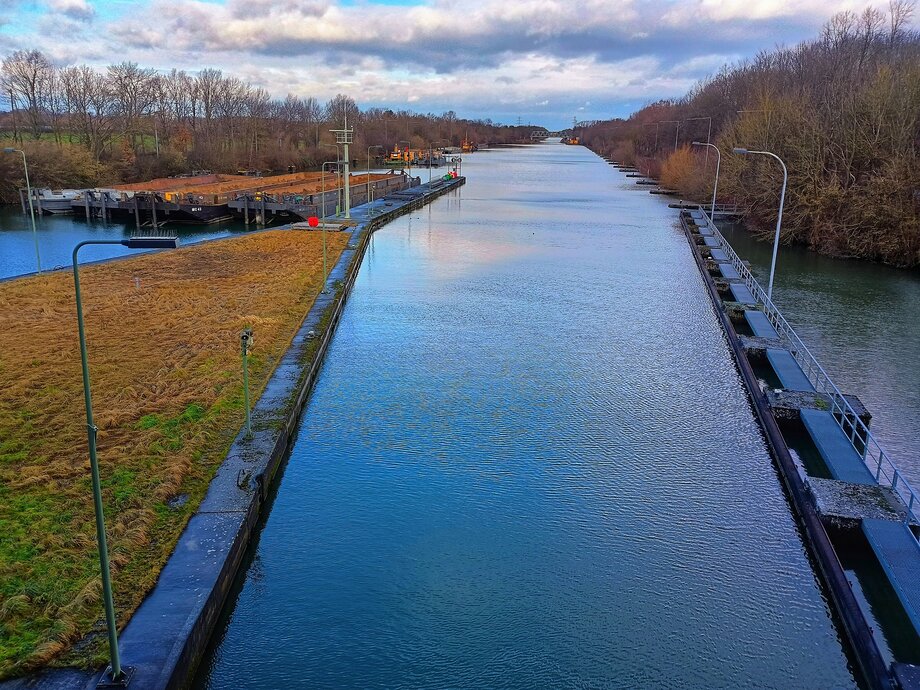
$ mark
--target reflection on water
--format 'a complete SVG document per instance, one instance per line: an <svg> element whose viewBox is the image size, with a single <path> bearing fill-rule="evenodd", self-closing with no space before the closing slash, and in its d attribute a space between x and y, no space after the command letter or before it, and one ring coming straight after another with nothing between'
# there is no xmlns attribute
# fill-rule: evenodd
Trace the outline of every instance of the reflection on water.
<svg viewBox="0 0 920 690"><path fill-rule="evenodd" d="M914 486L920 485L920 287L920 275L915 271L907 271L861 261L834 259L797 247L780 247L774 289L774 301L843 393L856 394L873 414L871 429ZM743 228L726 227L725 236L743 259L750 261L756 277L766 285L772 245L755 241Z"/></svg>
<svg viewBox="0 0 920 690"><path fill-rule="evenodd" d="M435 688L680 687L853 687L853 675L685 239L675 225L676 214L581 147L548 145L465 156L468 186L388 225L375 235L305 414L273 507L197 683L201 687Z"/></svg>
<svg viewBox="0 0 920 690"><path fill-rule="evenodd" d="M72 215L36 216L36 230L39 242L39 250L43 270L70 266L74 245L85 240L118 240L129 237L135 228L133 224L116 223L97 220L88 221ZM35 242L31 227L30 216L22 214L19 206L0 207L0 279L36 271ZM235 221L205 225L167 224L163 230L179 235L181 243L186 243L225 236L245 229L243 223ZM110 246L90 246L80 250L80 262L109 258L137 252L118 245Z"/></svg>

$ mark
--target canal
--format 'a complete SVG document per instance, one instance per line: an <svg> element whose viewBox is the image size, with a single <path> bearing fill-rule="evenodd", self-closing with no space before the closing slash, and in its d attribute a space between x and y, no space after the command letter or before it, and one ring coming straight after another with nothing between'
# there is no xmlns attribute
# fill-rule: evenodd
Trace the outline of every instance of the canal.
<svg viewBox="0 0 920 690"><path fill-rule="evenodd" d="M376 232L306 411L272 506L195 682L198 687L392 688L397 687L854 687L853 670L760 433L675 212L628 181L585 148L546 145L465 156L466 188Z"/></svg>

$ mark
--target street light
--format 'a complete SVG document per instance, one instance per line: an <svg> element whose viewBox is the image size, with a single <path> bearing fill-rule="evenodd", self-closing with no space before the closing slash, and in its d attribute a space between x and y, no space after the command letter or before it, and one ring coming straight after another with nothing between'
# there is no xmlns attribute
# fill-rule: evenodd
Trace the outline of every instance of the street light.
<svg viewBox="0 0 920 690"><path fill-rule="evenodd" d="M717 162L712 200L711 212L710 217L714 223L714 215L719 177L720 167L721 153L718 147L711 143L695 141L691 145L698 146L704 146L715 149L717 156Z"/></svg>
<svg viewBox="0 0 920 690"><path fill-rule="evenodd" d="M41 275L41 265L38 239L37 234L32 192L30 184L26 155L24 151L10 147L3 148L3 153L21 153L23 161L31 221L32 230L35 247L37 266L37 273Z"/></svg>
<svg viewBox="0 0 920 690"><path fill-rule="evenodd" d="M335 129L331 130L336 136L336 143L343 145L343 155L341 156L344 167L343 179L344 201L344 215L345 219L350 219L350 186L351 188L349 167L351 161L349 153L349 145L353 143L353 129L348 128L347 121L347 112L344 118L344 127L341 129Z"/></svg>
<svg viewBox="0 0 920 690"><path fill-rule="evenodd" d="M645 123L641 126L650 126L654 124L656 128L655 133L655 143L654 150L657 154L658 146L658 138L659 128L660 122L653 123Z"/></svg>
<svg viewBox="0 0 920 690"><path fill-rule="evenodd" d="M706 144L709 144L711 140L711 132L712 116L701 116L699 117L687 118L685 122L693 121L708 120L708 128L707 133ZM706 163L707 168L708 166L708 150L707 148Z"/></svg>
<svg viewBox="0 0 920 690"><path fill-rule="evenodd" d="M322 212L323 216L322 229L323 257L323 285L322 292L325 293L327 292L326 284L328 275L327 270L326 232L325 218L326 214L325 173L325 167L328 165L336 165L336 175L338 180L338 166L341 161L327 161L322 164L321 168L322 198Z"/></svg>
<svg viewBox="0 0 920 690"><path fill-rule="evenodd" d="M778 216L776 227L769 279L767 297L768 301L772 303L772 290L779 243L785 196L788 174L786 166L780 157L773 153L765 151L754 151L743 148L734 148L733 152L740 155L747 155L751 154L764 155L771 157L778 161L782 167L783 173L783 182L780 199Z"/></svg>
<svg viewBox="0 0 920 690"><path fill-rule="evenodd" d="M429 186L432 181L432 167L433 159L432 161L433 144L440 144L446 141L442 139L438 139L433 142L429 141L429 147L428 151L429 155L428 157L429 177Z"/></svg>
<svg viewBox="0 0 920 690"><path fill-rule="evenodd" d="M411 154L411 141L407 140L399 140L398 144L407 143L406 152L406 162L408 169L408 173L411 179L411 162L410 158Z"/></svg>
<svg viewBox="0 0 920 690"><path fill-rule="evenodd" d="M677 120L675 121L660 121L661 124L676 124L677 126L675 136L674 151L676 152L678 144L678 140L681 121Z"/></svg>
<svg viewBox="0 0 920 690"><path fill-rule="evenodd" d="M336 148L337 156L337 163L341 164L342 154L339 145L336 143L321 142L320 146L334 147ZM336 216L337 216L341 207L341 189L337 187ZM338 180L338 169L336 173ZM323 208L325 216L325 205Z"/></svg>
<svg viewBox="0 0 920 690"><path fill-rule="evenodd" d="M370 190L370 153L371 149L386 149L380 145L370 145L367 150L367 166L366 170L367 180L367 186L366 203L370 203L371 199Z"/></svg>
<svg viewBox="0 0 920 690"><path fill-rule="evenodd" d="M78 267L78 252L85 245L122 245L131 249L157 249L174 248L178 246L178 239L165 237L140 237L120 240L89 240L78 243L72 253L74 281L84 396L86 412L86 421L98 547L104 604L110 651L110 677L112 681L122 681L125 673L121 666L107 546L100 478L96 447L97 428L94 424L84 321Z"/></svg>

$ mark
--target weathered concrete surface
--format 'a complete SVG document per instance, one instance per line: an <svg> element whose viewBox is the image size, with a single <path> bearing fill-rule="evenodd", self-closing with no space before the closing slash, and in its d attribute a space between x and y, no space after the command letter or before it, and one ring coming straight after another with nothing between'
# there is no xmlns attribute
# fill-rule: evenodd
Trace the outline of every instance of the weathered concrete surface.
<svg viewBox="0 0 920 690"><path fill-rule="evenodd" d="M801 409L831 410L831 397L825 394L807 391L795 391L778 389L768 389L765 391L770 407L777 418L787 420L799 420ZM868 427L871 421L871 415L856 395L844 394L844 397L863 422ZM746 343L744 348L749 352L754 348L748 348ZM750 340L742 336L742 341Z"/></svg>
<svg viewBox="0 0 920 690"><path fill-rule="evenodd" d="M838 526L855 527L863 519L879 519L903 521L906 514L905 507L890 489L876 485L864 485L829 479L810 477L807 483L816 508L824 521L829 520Z"/></svg>
<svg viewBox="0 0 920 690"><path fill-rule="evenodd" d="M211 482L202 503L187 525L157 582L119 636L123 667L134 667L131 690L155 690L185 686L195 671L239 568L277 470L282 461L356 275L371 232L388 221L466 183L463 177L445 183L439 180L436 186L422 185L353 209L349 244L330 271L325 290L316 299L253 409L253 437L241 430ZM103 677L101 668L94 673L75 670L50 670L31 677L0 683L0 690L54 690L93 687Z"/></svg>
<svg viewBox="0 0 920 690"><path fill-rule="evenodd" d="M742 346L747 353L757 358L766 358L766 349L778 347L778 339L768 338L754 336L738 335Z"/></svg>

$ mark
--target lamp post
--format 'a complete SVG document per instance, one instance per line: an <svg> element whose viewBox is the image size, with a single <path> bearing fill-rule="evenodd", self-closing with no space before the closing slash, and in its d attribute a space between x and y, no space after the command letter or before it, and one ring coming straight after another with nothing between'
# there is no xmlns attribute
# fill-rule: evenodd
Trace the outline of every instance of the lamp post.
<svg viewBox="0 0 920 690"><path fill-rule="evenodd" d="M350 174L349 169L350 163L349 146L353 141L353 129L349 129L347 123L347 112L344 119L344 125L343 129L330 130L336 135L336 143L343 145L343 153L344 171L343 175L344 199L344 217L350 220Z"/></svg>
<svg viewBox="0 0 920 690"><path fill-rule="evenodd" d="M367 184L366 203L370 203L371 199L370 188L370 153L371 149L383 149L385 150L383 146L379 145L370 145L367 150L367 166L366 170L367 180Z"/></svg>
<svg viewBox="0 0 920 690"><path fill-rule="evenodd" d="M645 123L641 126L650 126L654 124L655 128L655 143L654 150L657 154L658 146L658 140L659 128L660 122L655 122L655 123Z"/></svg>
<svg viewBox="0 0 920 690"><path fill-rule="evenodd" d="M429 147L428 151L429 155L428 159L429 175L429 186L432 181L432 175L433 151L433 144L441 144L446 140L438 139L433 142L429 141Z"/></svg>
<svg viewBox="0 0 920 690"><path fill-rule="evenodd" d="M322 142L320 146L335 147L336 149L337 158L336 163L340 164L342 156L339 145L335 143ZM336 215L338 215L339 211L341 207L341 189L337 187ZM338 181L338 169L336 172L336 178ZM325 205L324 207L324 215L325 213Z"/></svg>
<svg viewBox="0 0 920 690"><path fill-rule="evenodd" d="M708 128L707 133L706 144L709 144L711 140L711 128L712 120L711 116L702 116L700 117L688 118L685 120L686 122L693 121L708 120ZM707 148L706 157L706 166L708 166L708 150Z"/></svg>
<svg viewBox="0 0 920 690"><path fill-rule="evenodd" d="M660 121L661 124L677 124L675 135L674 150L676 152L678 144L679 131L681 122L679 119L675 121Z"/></svg>
<svg viewBox="0 0 920 690"><path fill-rule="evenodd" d="M406 162L408 169L408 173L411 178L411 162L410 158L411 152L411 141L407 140L399 140L398 144L406 143L407 147L406 148Z"/></svg>
<svg viewBox="0 0 920 690"><path fill-rule="evenodd" d="M245 412L246 439L253 437L252 436L251 413L249 395L248 357L254 342L252 328L247 328L242 331L240 336L241 344L242 367L243 379L243 389Z"/></svg>
<svg viewBox="0 0 920 690"><path fill-rule="evenodd" d="M125 672L121 665L107 546L99 468L97 458L96 440L97 428L94 423L84 322L78 266L78 251L86 245L122 245L132 249L150 249L173 248L178 247L178 239L165 237L139 237L122 240L89 240L78 243L74 248L72 256L75 294L86 418L86 423L96 527L105 614L108 633L110 656L110 667L108 671L112 681L123 681Z"/></svg>
<svg viewBox="0 0 920 690"><path fill-rule="evenodd" d="M710 217L714 223L714 215L719 177L720 167L721 153L718 147L708 142L702 142L694 141L691 145L698 146L704 146L708 148L713 148L717 154L717 162L712 200L711 212Z"/></svg>
<svg viewBox="0 0 920 690"><path fill-rule="evenodd" d="M779 243L785 196L788 178L788 174L786 166L780 157L771 152L765 151L755 151L744 148L734 148L733 152L740 155L747 155L752 154L761 155L765 155L773 158L779 162L783 171L783 183L782 187L775 233L768 287L767 295L768 301L772 302L772 291Z"/></svg>
<svg viewBox="0 0 920 690"><path fill-rule="evenodd" d="M19 153L22 155L30 214L31 218L31 225L35 247L37 266L37 273L42 274L38 239L37 234L32 191L30 184L26 155L23 150L8 147L3 149L3 153Z"/></svg>
<svg viewBox="0 0 920 690"><path fill-rule="evenodd" d="M327 271L326 233L325 224L325 209L326 205L325 184L325 167L328 165L336 165L336 174L338 177L338 167L339 161L328 161L323 163L321 167L322 199L322 211L323 215L322 230L323 258L323 287L322 292L326 293Z"/></svg>

